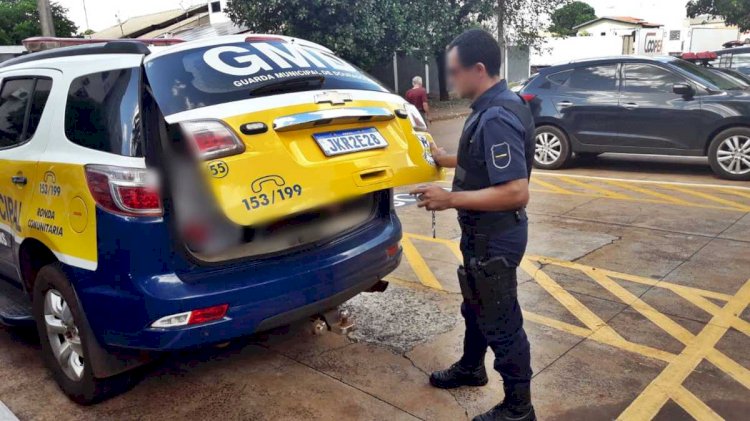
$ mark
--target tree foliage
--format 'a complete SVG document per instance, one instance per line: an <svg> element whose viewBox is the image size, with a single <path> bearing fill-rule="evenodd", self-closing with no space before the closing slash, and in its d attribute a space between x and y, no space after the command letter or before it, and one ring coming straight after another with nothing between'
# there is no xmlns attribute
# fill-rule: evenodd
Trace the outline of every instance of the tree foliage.
<svg viewBox="0 0 750 421"><path fill-rule="evenodd" d="M741 31L750 31L750 1L746 0L690 0L687 6L687 12L689 17L693 18L704 14L723 17L726 23L732 25L737 25Z"/></svg>
<svg viewBox="0 0 750 421"><path fill-rule="evenodd" d="M319 43L331 49L344 58L362 67L368 69L387 60L400 43L400 38L406 31L401 2L390 0L233 0L229 3L227 11L232 21L243 24L253 32L282 34L301 38Z"/></svg>
<svg viewBox="0 0 750 421"><path fill-rule="evenodd" d="M552 23L549 29L551 33L564 37L573 36L577 33L573 28L578 25L596 19L595 9L588 4L581 1L574 1L554 11L551 16Z"/></svg>
<svg viewBox="0 0 750 421"><path fill-rule="evenodd" d="M13 45L20 44L23 39L30 37L41 35L41 27L38 13L36 0L2 0L0 3L0 44L5 45ZM76 33L77 29L76 25L67 17L67 9L56 3L52 3L51 7L56 35L60 37L68 37L72 36Z"/></svg>

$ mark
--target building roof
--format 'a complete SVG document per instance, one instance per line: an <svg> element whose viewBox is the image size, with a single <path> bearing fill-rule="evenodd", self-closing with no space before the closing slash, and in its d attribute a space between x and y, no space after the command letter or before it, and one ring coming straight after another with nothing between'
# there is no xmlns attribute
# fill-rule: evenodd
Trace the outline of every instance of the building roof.
<svg viewBox="0 0 750 421"><path fill-rule="evenodd" d="M126 20L121 23L97 32L90 36L95 39L134 38L139 37L143 35L178 23L200 13L207 12L208 8L207 4L192 7L186 10L180 9L175 9L134 17Z"/></svg>
<svg viewBox="0 0 750 421"><path fill-rule="evenodd" d="M250 29L242 25L236 25L231 22L221 22L215 24L196 26L180 31L175 31L172 35L177 38L188 41L204 38L214 37L228 35L234 35L246 32Z"/></svg>
<svg viewBox="0 0 750 421"><path fill-rule="evenodd" d="M605 16L597 18L576 26L572 29L577 30L603 20L618 22L646 28L657 28L663 26L662 24L648 22L642 19L628 16Z"/></svg>

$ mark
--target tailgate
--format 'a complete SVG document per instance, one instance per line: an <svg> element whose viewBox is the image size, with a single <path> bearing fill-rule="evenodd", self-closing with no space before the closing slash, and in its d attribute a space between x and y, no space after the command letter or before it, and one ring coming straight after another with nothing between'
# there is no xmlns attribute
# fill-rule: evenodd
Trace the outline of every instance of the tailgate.
<svg viewBox="0 0 750 421"><path fill-rule="evenodd" d="M441 171L431 163L428 143L431 139L427 133L414 133L409 119L397 117L396 110L403 105L379 101L355 101L343 107L307 104L284 107L252 113L246 113L222 119L239 137L246 149L241 154L208 161L203 164L203 173L219 205L229 219L237 224L246 226L275 219L331 204L379 190L441 179ZM243 134L243 125L264 123L269 130L256 134Z"/></svg>

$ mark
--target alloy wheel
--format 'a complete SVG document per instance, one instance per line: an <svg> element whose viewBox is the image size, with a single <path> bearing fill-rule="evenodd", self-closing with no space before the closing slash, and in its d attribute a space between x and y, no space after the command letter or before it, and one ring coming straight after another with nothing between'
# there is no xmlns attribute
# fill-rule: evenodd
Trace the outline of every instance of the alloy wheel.
<svg viewBox="0 0 750 421"><path fill-rule="evenodd" d="M727 138L720 144L716 152L717 161L721 168L727 172L734 175L741 175L750 173L750 136L735 135Z"/></svg>
<svg viewBox="0 0 750 421"><path fill-rule="evenodd" d="M44 300L44 319L49 342L54 356L65 374L72 380L77 381L82 378L85 365L84 353L80 335L69 306L60 292L54 289L50 289L46 292Z"/></svg>
<svg viewBox="0 0 750 421"><path fill-rule="evenodd" d="M559 159L562 153L562 144L559 138L555 135L549 132L540 132L535 139L535 158L537 162L547 165L554 163Z"/></svg>

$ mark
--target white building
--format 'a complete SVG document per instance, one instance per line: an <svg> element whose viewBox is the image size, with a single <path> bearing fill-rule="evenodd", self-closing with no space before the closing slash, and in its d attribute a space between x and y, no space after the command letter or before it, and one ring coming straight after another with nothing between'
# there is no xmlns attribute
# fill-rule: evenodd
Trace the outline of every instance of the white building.
<svg viewBox="0 0 750 421"><path fill-rule="evenodd" d="M577 36L621 36L632 35L634 31L646 28L659 28L664 26L660 24L647 22L643 19L626 16L605 16L584 23L572 28L577 31Z"/></svg>

